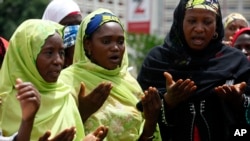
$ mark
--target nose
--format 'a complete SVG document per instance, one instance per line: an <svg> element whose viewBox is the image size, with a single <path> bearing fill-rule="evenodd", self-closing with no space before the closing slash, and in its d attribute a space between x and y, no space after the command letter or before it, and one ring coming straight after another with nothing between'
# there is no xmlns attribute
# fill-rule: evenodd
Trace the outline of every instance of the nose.
<svg viewBox="0 0 250 141"><path fill-rule="evenodd" d="M116 43L114 43L111 48L112 51L119 51L119 45Z"/></svg>
<svg viewBox="0 0 250 141"><path fill-rule="evenodd" d="M195 26L195 30L198 34L199 33L203 32L204 29L202 24L200 23L199 23Z"/></svg>
<svg viewBox="0 0 250 141"><path fill-rule="evenodd" d="M57 53L54 58L53 64L54 63L56 65L62 65L63 67L64 61L64 56L63 56L58 53Z"/></svg>

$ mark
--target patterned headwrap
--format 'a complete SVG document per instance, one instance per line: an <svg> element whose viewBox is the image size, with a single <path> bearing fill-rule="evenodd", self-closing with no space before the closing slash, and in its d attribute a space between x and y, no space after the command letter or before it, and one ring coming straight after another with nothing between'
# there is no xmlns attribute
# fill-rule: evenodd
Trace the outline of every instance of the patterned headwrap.
<svg viewBox="0 0 250 141"><path fill-rule="evenodd" d="M97 14L92 18L91 19L87 26L87 28L85 32L85 36L87 37L91 35L96 29L102 25L107 22L113 21L118 23L122 26L120 27L123 27L118 17L110 13L106 12L99 14Z"/></svg>
<svg viewBox="0 0 250 141"><path fill-rule="evenodd" d="M186 9L195 9L193 8L204 9L209 10L217 14L218 14L218 9L219 3L218 5L218 0L189 0L186 5Z"/></svg>
<svg viewBox="0 0 250 141"><path fill-rule="evenodd" d="M242 20L246 22L249 27L249 22L247 20L242 14L238 13L232 13L230 14L223 19L224 30L229 24L230 23L235 20Z"/></svg>
<svg viewBox="0 0 250 141"><path fill-rule="evenodd" d="M63 36L64 44L64 48L68 48L73 46L74 45L75 45L76 36L79 28L79 25L74 25L70 26L66 26L64 29L64 33L63 31L64 34Z"/></svg>

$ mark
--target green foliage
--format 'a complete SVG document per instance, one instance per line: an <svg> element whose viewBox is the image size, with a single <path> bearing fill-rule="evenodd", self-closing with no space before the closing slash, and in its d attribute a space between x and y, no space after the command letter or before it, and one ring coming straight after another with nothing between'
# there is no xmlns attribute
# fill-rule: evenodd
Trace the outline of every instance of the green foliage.
<svg viewBox="0 0 250 141"><path fill-rule="evenodd" d="M1 14L0 21L0 35L9 40L11 36L15 30L18 26L20 24L27 19L36 18L36 19L40 19L46 7L49 2L49 0L2 0L0 3L0 16Z"/></svg>
<svg viewBox="0 0 250 141"><path fill-rule="evenodd" d="M127 43L130 50L128 51L129 55L129 58L130 66L133 66L135 70L131 73L135 76L137 75L138 71L139 71L143 61L146 56L151 48L157 45L159 45L163 43L163 39L155 35L139 34L128 33L127 36Z"/></svg>

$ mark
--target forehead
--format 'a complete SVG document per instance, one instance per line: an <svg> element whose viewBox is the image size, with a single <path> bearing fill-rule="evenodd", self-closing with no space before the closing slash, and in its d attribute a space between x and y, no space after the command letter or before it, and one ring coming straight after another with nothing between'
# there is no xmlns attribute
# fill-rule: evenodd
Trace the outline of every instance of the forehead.
<svg viewBox="0 0 250 141"><path fill-rule="evenodd" d="M102 32L100 33L107 34L112 34L110 33L117 34L122 34L122 36L124 32L123 29L119 23L115 22L109 22L105 23L99 27L96 31L96 33L98 33ZM100 34L96 34L98 35Z"/></svg>
<svg viewBox="0 0 250 141"><path fill-rule="evenodd" d="M233 21L228 24L228 28L230 26L234 26L247 27L248 25L247 24L244 20L240 19L234 19Z"/></svg>
<svg viewBox="0 0 250 141"><path fill-rule="evenodd" d="M212 18L214 18L212 17L216 18L216 14L213 12L209 10L197 8L193 8L195 9L187 9L185 12L185 17L199 17L210 18L208 17Z"/></svg>
<svg viewBox="0 0 250 141"><path fill-rule="evenodd" d="M80 25L80 24L82 20L82 16L80 14L76 14L74 15L69 15L64 18L60 21L60 24L65 25Z"/></svg>
<svg viewBox="0 0 250 141"><path fill-rule="evenodd" d="M44 46L43 44L43 49L55 47L54 45L58 45L63 47L63 41L61 36L56 31L56 33L48 37L45 41Z"/></svg>
<svg viewBox="0 0 250 141"><path fill-rule="evenodd" d="M236 43L245 42L250 42L250 33L244 33L242 34L237 38Z"/></svg>

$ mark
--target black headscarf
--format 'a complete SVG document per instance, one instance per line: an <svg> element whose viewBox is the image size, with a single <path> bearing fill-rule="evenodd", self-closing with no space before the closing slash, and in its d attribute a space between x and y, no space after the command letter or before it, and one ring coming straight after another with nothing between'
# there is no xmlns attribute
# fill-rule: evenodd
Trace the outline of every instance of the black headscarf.
<svg viewBox="0 0 250 141"><path fill-rule="evenodd" d="M170 31L167 35L163 44L158 46L153 47L145 59L143 63L137 79L142 88L145 90L150 86L156 87L158 89L161 96L166 92L166 80L163 74L166 71L170 73L175 81L188 78L195 82L197 88L195 92L190 96L188 100L184 101L178 105L172 110L160 114L159 124L162 138L164 141L169 140L192 140L192 137L193 121L194 119L201 135L201 140L228 140L231 125L234 125L245 121L244 112L243 110L237 111L237 113L220 99L214 92L214 88L229 82L239 83L243 81L248 83L245 93L250 95L249 86L250 64L245 55L237 49L222 45L222 39L224 34L220 7L217 14L216 23L216 31L218 34L218 38L212 39L206 48L200 51L195 51L190 48L185 40L183 29L183 21L185 14L187 0L180 0L180 1L174 13L174 20ZM190 112L190 104L195 104L196 108L200 107L201 101L206 101L204 109L196 109L197 113L204 111L203 116L193 116ZM168 125L162 122L164 116L167 121ZM137 106L138 110L141 106L139 102ZM205 118L207 122L203 122Z"/></svg>
<svg viewBox="0 0 250 141"><path fill-rule="evenodd" d="M203 96L210 93L213 89L216 86L224 84L228 80L232 79L237 82L247 81L249 69L249 64L245 56L239 51L233 48L227 47L222 44L222 40L224 32L220 7L219 7L216 19L216 32L218 33L218 37L211 40L207 47L201 51L195 51L190 48L187 44L185 40L183 29L183 20L185 15L186 7L188 0L180 0L180 1L174 12L174 20L169 33L167 34L163 44L155 47L150 51L148 55L145 59L141 69L138 76L138 80L144 90L151 86L155 86L163 93L165 92L166 82L163 72L167 71L172 74L174 80L191 78L189 79L193 80L198 87L198 89L195 95Z"/></svg>

